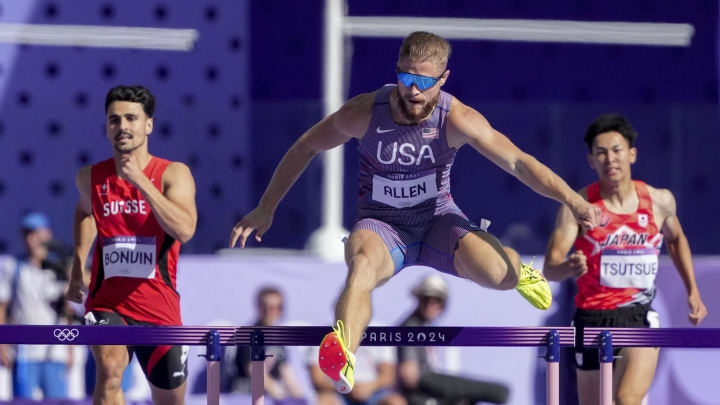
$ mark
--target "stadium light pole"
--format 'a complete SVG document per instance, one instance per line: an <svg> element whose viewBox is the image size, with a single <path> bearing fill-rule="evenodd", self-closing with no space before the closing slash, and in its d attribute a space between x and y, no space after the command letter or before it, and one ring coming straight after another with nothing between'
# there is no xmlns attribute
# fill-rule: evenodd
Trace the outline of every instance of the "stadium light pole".
<svg viewBox="0 0 720 405"><path fill-rule="evenodd" d="M331 150L323 153L322 216L322 223L320 228L314 231L307 243L306 250L322 259L332 262L339 262L344 260L344 244L341 240L350 232L342 227L343 181L343 147L339 146ZM345 3L341 0L326 0L325 4L324 27L324 53L323 108L324 116L328 116L340 108L344 100L344 91L342 81L342 70L344 54L344 45L343 20L345 13Z"/></svg>

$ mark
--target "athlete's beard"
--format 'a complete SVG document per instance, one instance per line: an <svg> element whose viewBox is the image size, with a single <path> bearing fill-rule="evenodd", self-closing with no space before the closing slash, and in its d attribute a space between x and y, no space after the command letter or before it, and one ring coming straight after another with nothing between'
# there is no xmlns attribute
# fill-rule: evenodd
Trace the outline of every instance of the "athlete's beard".
<svg viewBox="0 0 720 405"><path fill-rule="evenodd" d="M143 145L144 141L141 142L137 144L120 147L118 143L117 142L114 144L114 148L118 153L123 154L127 154L131 153ZM130 135L133 136L134 138L134 135Z"/></svg>
<svg viewBox="0 0 720 405"><path fill-rule="evenodd" d="M405 101L399 91L396 91L395 95L397 103L404 118L413 123L418 123L428 118L434 109L438 102L440 93L437 94L436 97L429 101L421 111L417 114L410 112L407 106Z"/></svg>

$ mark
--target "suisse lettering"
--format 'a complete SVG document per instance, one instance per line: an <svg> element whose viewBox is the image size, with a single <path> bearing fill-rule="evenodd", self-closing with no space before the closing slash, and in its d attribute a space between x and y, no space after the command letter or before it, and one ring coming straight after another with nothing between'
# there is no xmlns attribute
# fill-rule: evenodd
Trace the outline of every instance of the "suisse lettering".
<svg viewBox="0 0 720 405"><path fill-rule="evenodd" d="M121 200L117 201L112 201L104 203L103 208L103 216L107 217L111 215L126 214L135 214L139 213L145 215L147 214L147 204L145 200Z"/></svg>

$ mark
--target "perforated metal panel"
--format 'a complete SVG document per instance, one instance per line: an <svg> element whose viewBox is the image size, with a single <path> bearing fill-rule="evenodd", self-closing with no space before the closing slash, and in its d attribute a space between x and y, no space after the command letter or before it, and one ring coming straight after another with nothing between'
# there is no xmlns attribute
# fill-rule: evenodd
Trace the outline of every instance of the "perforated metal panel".
<svg viewBox="0 0 720 405"><path fill-rule="evenodd" d="M235 219L250 208L249 182L250 174L248 94L248 1L203 1L181 2L126 0L83 2L0 0L0 14L3 22L23 22L43 24L75 24L198 29L199 38L192 52L185 52L69 47L0 45L0 88L4 89L0 106L0 231L0 250L16 253L22 250L18 235L19 217L26 210L37 209L48 213L57 236L66 241L72 241L72 216L77 197L74 178L78 168L111 157L111 150L104 131L104 100L107 90L118 84L142 84L157 96L155 129L148 142L151 154L189 164L196 181L199 218L196 236L183 248L184 252L208 252L225 245Z"/></svg>

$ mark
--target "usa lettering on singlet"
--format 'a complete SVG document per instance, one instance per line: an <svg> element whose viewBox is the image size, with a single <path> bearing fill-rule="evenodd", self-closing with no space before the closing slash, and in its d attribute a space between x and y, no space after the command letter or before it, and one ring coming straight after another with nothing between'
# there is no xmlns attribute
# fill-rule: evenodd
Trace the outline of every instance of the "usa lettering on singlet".
<svg viewBox="0 0 720 405"><path fill-rule="evenodd" d="M587 258L588 272L578 279L578 293L576 297L576 307L586 309L611 309L636 304L645 304L651 302L655 294L655 279L657 275L659 250L662 244L663 236L654 220L651 196L644 182L633 181L639 202L636 212L628 214L616 214L608 210L601 197L598 182L587 187L588 201L601 208L603 220L601 225L589 231L575 241L575 249L583 252Z"/></svg>
<svg viewBox="0 0 720 405"><path fill-rule="evenodd" d="M387 85L376 92L370 124L359 144L360 166L359 180L361 197L358 205L360 209L381 209L385 206L404 209L412 208L440 196L449 197L449 173L456 151L448 146L445 134L446 119L452 97L447 93L441 92L438 102L429 119L417 125L399 125L392 120L389 102L394 85Z"/></svg>
<svg viewBox="0 0 720 405"><path fill-rule="evenodd" d="M98 232L93 260L91 279L86 310L110 310L136 320L161 325L182 325L179 307L179 295L176 290L177 266L180 244L163 230L141 192L130 183L117 175L113 158L93 165L91 173L91 189L92 211ZM153 156L143 172L157 189L162 191L162 175L171 162Z"/></svg>

